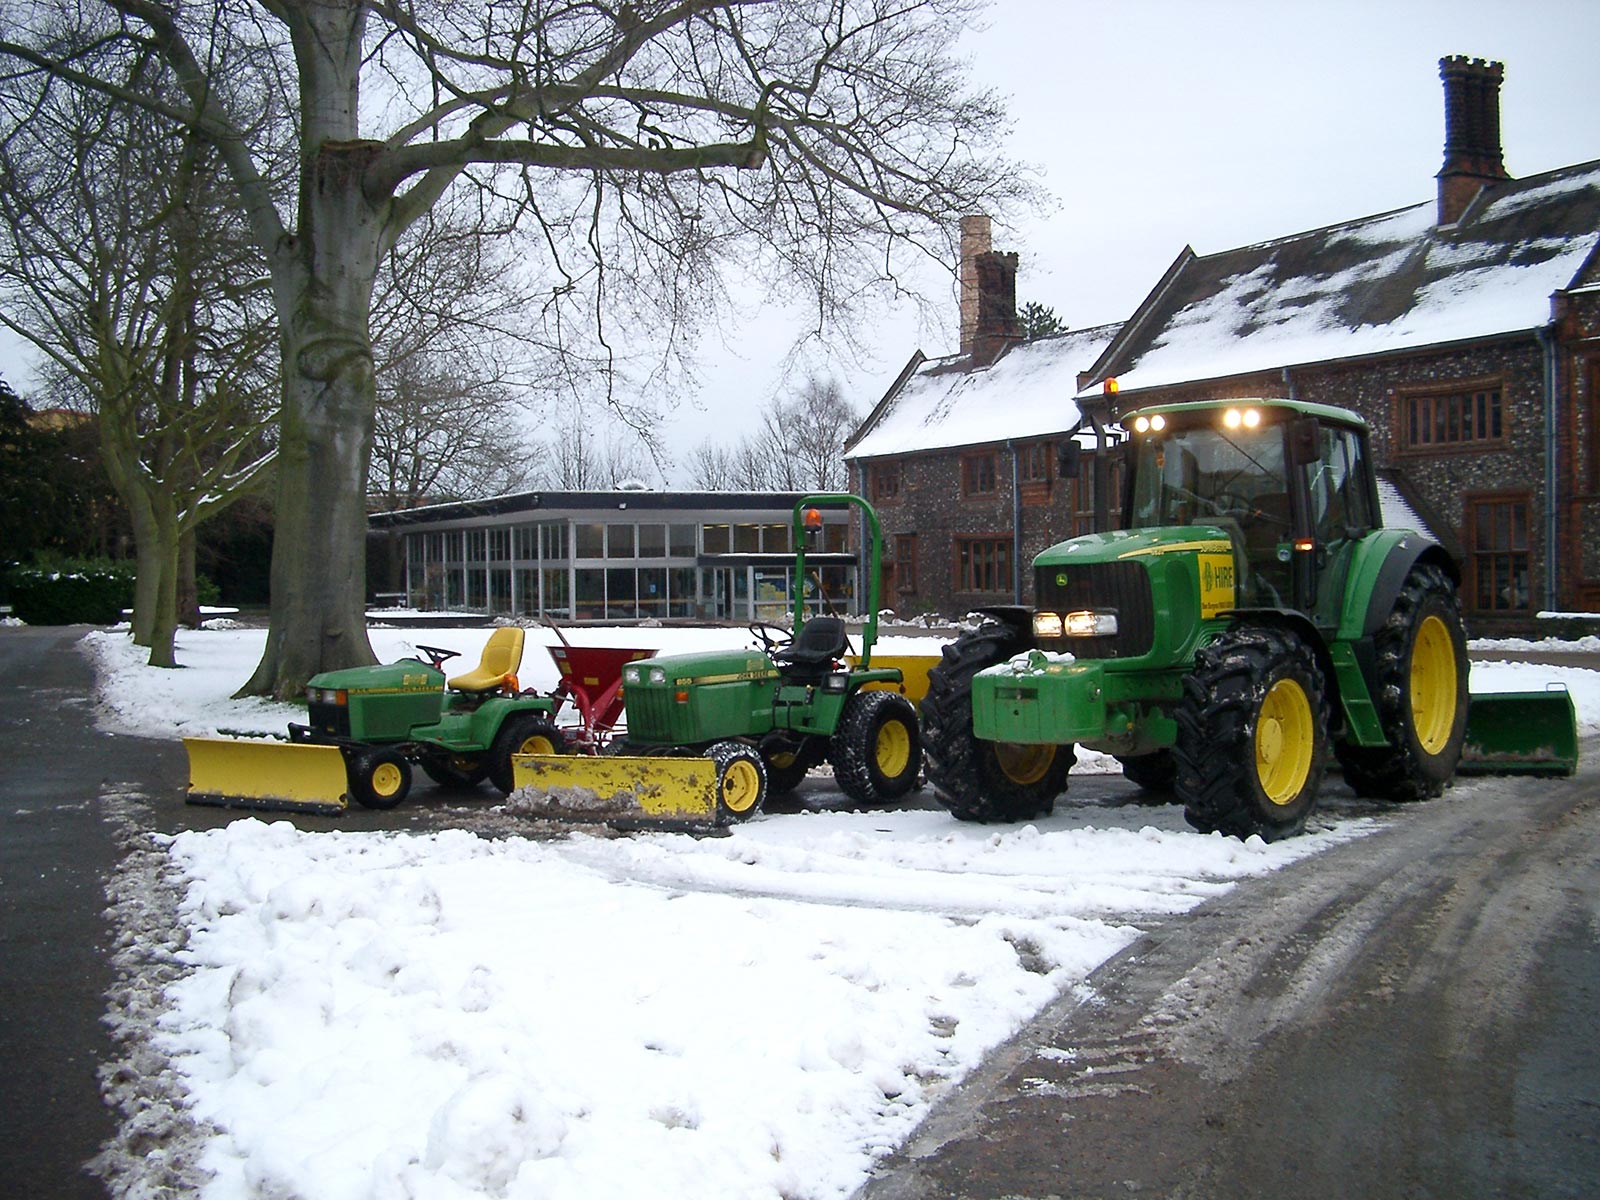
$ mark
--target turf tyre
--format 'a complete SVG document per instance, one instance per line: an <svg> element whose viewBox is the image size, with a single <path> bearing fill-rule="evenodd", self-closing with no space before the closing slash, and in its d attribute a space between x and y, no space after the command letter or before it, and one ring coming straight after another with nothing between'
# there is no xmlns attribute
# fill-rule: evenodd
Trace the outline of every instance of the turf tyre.
<svg viewBox="0 0 1600 1200"><path fill-rule="evenodd" d="M524 713L507 716L496 736L489 752L489 775L492 785L503 794L509 794L514 788L514 768L511 759L514 754L560 754L566 751L566 738L547 717Z"/></svg>
<svg viewBox="0 0 1600 1200"><path fill-rule="evenodd" d="M1049 814L1067 786L1067 777L1076 757L1072 746L1009 746L980 740L973 734L972 681L977 672L1003 662L1029 647L1024 637L1010 626L989 621L943 648L940 664L930 672L928 690L921 704L922 740L927 776L940 803L960 820L979 822L1015 822Z"/></svg>
<svg viewBox="0 0 1600 1200"><path fill-rule="evenodd" d="M1454 776L1462 752L1468 709L1468 662L1465 631L1457 592L1438 565L1420 564L1412 569L1389 615L1375 637L1376 701L1380 724L1391 744L1370 748L1340 742L1334 749L1347 783L1359 796L1409 803L1439 796Z"/></svg>
<svg viewBox="0 0 1600 1200"><path fill-rule="evenodd" d="M384 748L372 748L352 752L347 759L347 772L353 798L363 807L375 810L389 810L395 808L405 800L412 782L410 764L399 750Z"/></svg>
<svg viewBox="0 0 1600 1200"><path fill-rule="evenodd" d="M418 763L425 775L439 787L445 790L461 792L473 790L488 776L488 768L482 760L467 756L423 756Z"/></svg>
<svg viewBox="0 0 1600 1200"><path fill-rule="evenodd" d="M1202 832L1219 832L1244 839L1256 833L1269 842L1299 834L1315 806L1327 759L1329 713L1324 677L1310 646L1292 631L1263 627L1231 630L1197 653L1194 670L1183 679L1183 697L1176 709L1175 790L1189 824Z"/></svg>
<svg viewBox="0 0 1600 1200"><path fill-rule="evenodd" d="M921 740L916 709L899 693L880 691L858 691L847 703L828 749L837 783L849 798L863 804L893 802L916 788L922 761Z"/></svg>

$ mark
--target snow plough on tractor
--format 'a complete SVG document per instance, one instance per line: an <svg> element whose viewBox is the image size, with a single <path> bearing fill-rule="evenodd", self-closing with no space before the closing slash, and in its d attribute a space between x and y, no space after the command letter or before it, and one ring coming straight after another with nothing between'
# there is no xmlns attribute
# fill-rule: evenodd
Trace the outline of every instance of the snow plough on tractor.
<svg viewBox="0 0 1600 1200"><path fill-rule="evenodd" d="M390 664L326 672L309 680L307 723L288 726L288 740L233 738L184 738L189 761L189 802L332 814L344 811L351 797L367 808L390 809L403 802L411 787L413 763L443 788L473 788L486 778L503 794L512 788L511 755L525 752L561 753L567 740L553 718L560 700L520 690L516 676L523 654L525 631L505 626L490 634L477 668L448 679L442 665L458 653L430 646L415 647L428 659L408 658Z"/></svg>
<svg viewBox="0 0 1600 1200"><path fill-rule="evenodd" d="M1127 441L1093 453L1123 456L1123 528L1074 538L1045 550L1033 562L1036 608L984 609L989 619L945 649L921 706L927 773L942 803L960 819L1021 820L1051 812L1081 745L1115 755L1130 782L1183 803L1188 823L1203 831L1275 839L1299 833L1314 808L1330 754L1357 795L1400 801L1436 797L1459 771L1572 773L1577 761L1572 703L1564 691L1470 697L1457 565L1440 545L1414 530L1384 528L1363 418L1349 410L1284 400L1171 403L1126 415ZM1086 453L1069 441L1065 459Z"/></svg>
<svg viewBox="0 0 1600 1200"><path fill-rule="evenodd" d="M513 755L518 804L533 812L565 819L683 827L722 826L743 820L760 810L767 796L792 792L812 767L829 762L841 791L859 803L894 802L916 787L922 764L916 709L899 691L904 679L899 667L872 667L871 655L877 635L882 536L876 512L859 496L829 493L804 496L792 509L794 556L791 629L781 630L759 623L750 626L756 642L745 649L660 656L627 663L622 671L627 733L600 756ZM821 529L821 508L849 505L862 512L869 542L866 618L858 657L853 656L844 619L832 614L806 615L806 541Z"/></svg>

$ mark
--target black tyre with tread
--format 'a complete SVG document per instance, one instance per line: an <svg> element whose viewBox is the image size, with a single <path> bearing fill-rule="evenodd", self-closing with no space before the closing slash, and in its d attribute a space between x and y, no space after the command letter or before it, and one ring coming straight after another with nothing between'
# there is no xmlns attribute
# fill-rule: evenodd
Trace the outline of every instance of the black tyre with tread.
<svg viewBox="0 0 1600 1200"><path fill-rule="evenodd" d="M759 752L747 743L729 740L713 744L706 753L715 765L716 824L720 825L741 822L760 811L767 795L768 785L765 765Z"/></svg>
<svg viewBox="0 0 1600 1200"><path fill-rule="evenodd" d="M922 764L921 739L916 710L904 696L888 691L858 691L847 703L828 749L837 783L847 796L858 803L882 803L898 800L916 787Z"/></svg>
<svg viewBox="0 0 1600 1200"><path fill-rule="evenodd" d="M488 768L483 760L464 756L430 756L419 758L419 765L424 773L440 788L452 791L467 791L475 789L489 774Z"/></svg>
<svg viewBox="0 0 1600 1200"><path fill-rule="evenodd" d="M1233 629L1197 652L1194 670L1184 678L1184 697L1174 713L1178 729L1173 755L1177 768L1175 790L1190 825L1203 832L1219 831L1242 839L1256 833L1269 842L1300 833L1315 807L1327 759L1329 712L1324 678L1311 647L1295 633L1270 626Z"/></svg>
<svg viewBox="0 0 1600 1200"><path fill-rule="evenodd" d="M394 809L405 800L412 782L410 764L398 749L378 747L353 750L347 753L347 773L353 798L363 807L376 810Z"/></svg>
<svg viewBox="0 0 1600 1200"><path fill-rule="evenodd" d="M1171 796L1175 786L1177 771L1176 762L1170 750L1162 750L1137 756L1115 756L1121 765L1124 778L1147 794L1140 799L1158 803Z"/></svg>
<svg viewBox="0 0 1600 1200"><path fill-rule="evenodd" d="M514 770L511 758L513 754L530 753L560 754L565 752L566 742L565 737L547 716L528 713L519 713L506 717L489 751L489 775L492 785L503 794L509 794L514 788Z"/></svg>
<svg viewBox="0 0 1600 1200"><path fill-rule="evenodd" d="M793 792L805 778L811 768L821 761L822 755L817 751L815 740L807 738L797 742L781 734L772 734L763 739L759 747L767 775L767 796L772 797L784 796Z"/></svg>
<svg viewBox="0 0 1600 1200"><path fill-rule="evenodd" d="M1014 822L1050 814L1057 797L1067 789L1067 777L1076 757L1072 746L1012 746L982 741L974 736L971 691L973 677L980 671L1003 662L1028 647L1025 637L1008 625L988 622L944 647L940 664L930 672L928 690L921 705L923 747L928 779L933 784L938 799L957 819L980 822Z"/></svg>
<svg viewBox="0 0 1600 1200"><path fill-rule="evenodd" d="M1423 563L1412 568L1388 618L1375 637L1377 688L1374 698L1381 725L1391 744L1383 747L1363 747L1341 742L1334 748L1347 782L1359 796L1406 802L1438 797L1454 776L1462 751L1468 707L1468 662L1465 631L1457 592L1440 566Z"/></svg>

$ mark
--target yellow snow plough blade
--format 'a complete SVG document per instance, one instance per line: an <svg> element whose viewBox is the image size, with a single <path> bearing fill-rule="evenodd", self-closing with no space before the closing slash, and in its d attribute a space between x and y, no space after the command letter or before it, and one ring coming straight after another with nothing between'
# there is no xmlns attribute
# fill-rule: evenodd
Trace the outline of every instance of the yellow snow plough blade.
<svg viewBox="0 0 1600 1200"><path fill-rule="evenodd" d="M643 828L708 828L718 824L716 764L710 758L655 756L512 755L514 790L509 802L514 811L562 820Z"/></svg>
<svg viewBox="0 0 1600 1200"><path fill-rule="evenodd" d="M345 811L349 786L344 757L338 746L231 738L184 738L189 764L188 803L306 812L335 816Z"/></svg>

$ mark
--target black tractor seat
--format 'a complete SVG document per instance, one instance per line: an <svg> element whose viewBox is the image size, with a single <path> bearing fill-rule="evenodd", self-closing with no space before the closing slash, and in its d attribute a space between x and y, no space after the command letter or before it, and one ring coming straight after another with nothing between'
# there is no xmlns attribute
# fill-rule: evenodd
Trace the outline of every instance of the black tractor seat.
<svg viewBox="0 0 1600 1200"><path fill-rule="evenodd" d="M816 678L828 673L848 650L846 626L841 618L830 616L817 616L808 620L790 644L775 651L772 658L786 677L798 678Z"/></svg>

